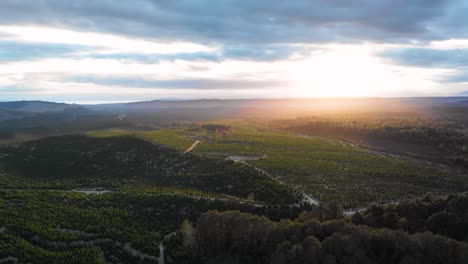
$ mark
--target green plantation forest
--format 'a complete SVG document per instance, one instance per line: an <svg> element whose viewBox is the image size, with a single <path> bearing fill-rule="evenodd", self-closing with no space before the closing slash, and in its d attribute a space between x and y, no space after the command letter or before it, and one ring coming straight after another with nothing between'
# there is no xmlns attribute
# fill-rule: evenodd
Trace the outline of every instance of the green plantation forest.
<svg viewBox="0 0 468 264"><path fill-rule="evenodd" d="M388 99L377 109L313 109L297 111L295 101L261 100L154 101L128 104L83 106L31 101L0 104L0 263L176 263L225 264L380 263L468 263L468 180L467 161L468 139L468 106L463 98L456 100L439 99ZM407 106L393 109L395 104Z"/></svg>

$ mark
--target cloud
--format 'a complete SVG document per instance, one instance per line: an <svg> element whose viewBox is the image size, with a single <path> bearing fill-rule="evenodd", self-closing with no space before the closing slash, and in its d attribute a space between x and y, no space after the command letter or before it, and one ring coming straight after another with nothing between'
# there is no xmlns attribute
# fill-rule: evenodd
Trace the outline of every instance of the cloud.
<svg viewBox="0 0 468 264"><path fill-rule="evenodd" d="M89 57L96 59L113 59L121 61L133 61L143 63L157 63L161 61L172 61L176 60L193 61L219 61L220 57L217 53L211 52L195 52L191 53L185 53L163 54L152 54L130 53L101 53L89 54Z"/></svg>
<svg viewBox="0 0 468 264"><path fill-rule="evenodd" d="M380 53L381 56L393 63L401 65L420 67L441 68L449 69L453 72L446 74L444 74L438 77L438 81L442 82L457 83L461 83L468 82L468 49L444 49L422 48L400 48L398 49L390 49Z"/></svg>
<svg viewBox="0 0 468 264"><path fill-rule="evenodd" d="M227 45L210 52L181 52L169 54L165 54L151 53L147 54L143 53L101 53L89 54L89 57L100 59L114 59L128 61L136 61L144 63L156 63L162 61L173 61L177 60L192 61L206 61L219 62L225 60L237 60L260 61L274 61L286 59L296 54L304 53L307 49L299 47L294 47L283 45Z"/></svg>
<svg viewBox="0 0 468 264"><path fill-rule="evenodd" d="M257 1L241 0L198 1L194 0L172 1L131 0L111 1L50 0L40 1L15 0L3 0L0 15L0 24L38 24L56 27L66 27L80 30L154 38L162 40L183 40L192 42L221 43L228 41L232 43L277 43L335 41L343 42L369 40L382 41L406 41L416 39L441 39L452 33L467 36L467 32L453 27L455 23L462 22L468 8L461 0L418 0L406 1L402 0L388 1L362 0L353 2L340 0L322 0L312 1L308 0L286 1L261 0Z"/></svg>
<svg viewBox="0 0 468 264"><path fill-rule="evenodd" d="M31 95L52 94L69 98L80 93L86 94L82 99L106 98L107 94L119 94L119 100L129 94L147 99L148 95L160 94L165 97L190 96L186 93L189 89L191 97L217 96L220 89L224 96L264 95L278 87L274 92L282 96L400 95L445 93L442 86L449 85L452 93L459 92L467 79L468 57L468 24L465 18L468 8L468 2L463 0L356 0L298 0L292 1L268 0L221 0L213 1L191 0L111 0L93 1L71 0L2 0L0 12L0 86L6 87L3 94L15 94L15 87L22 87L22 92L30 88ZM46 91L37 90L44 87Z"/></svg>
<svg viewBox="0 0 468 264"><path fill-rule="evenodd" d="M263 44L213 45L209 46L200 44L185 42L173 42L149 41L142 39L135 39L106 34L83 32L52 28L32 26L0 26L0 33L8 33L0 41L1 54L4 61L53 57L62 57L66 55L76 55L75 58L82 57L87 57L99 59L112 59L153 63L166 60L196 60L219 61L231 59L262 61L271 61L285 59L293 55L304 51L304 47L297 45L273 44Z"/></svg>
<svg viewBox="0 0 468 264"><path fill-rule="evenodd" d="M285 59L289 57L293 54L303 51L300 47L294 47L283 45L244 45L230 46L228 45L224 47L223 46L222 57L235 59L246 60L250 60L269 61Z"/></svg>
<svg viewBox="0 0 468 264"><path fill-rule="evenodd" d="M262 80L227 78L207 79L209 78L191 78L169 79L153 79L146 76L134 77L136 76L98 76L85 75L81 76L69 76L64 78L62 81L76 83L90 83L98 85L137 88L155 88L178 89L189 89L210 90L217 89L221 90L230 89L242 90L259 89L285 87L289 85L288 81L280 80Z"/></svg>
<svg viewBox="0 0 468 264"><path fill-rule="evenodd" d="M383 52L379 55L391 60L396 63L406 65L415 66L430 67L449 68L464 67L468 66L468 49L457 49L443 50L427 48L402 48L398 49L390 49Z"/></svg>
<svg viewBox="0 0 468 264"><path fill-rule="evenodd" d="M99 47L106 52L128 52L151 53L168 54L180 52L206 52L215 50L216 48L200 44L189 42L174 41L170 42L157 40L148 41L143 38L132 38L110 34L91 32L83 32L78 30L70 30L50 27L26 25L19 26L17 25L9 26L0 26L0 33L7 34L1 39L6 40L27 43L41 43L62 44L88 46L95 47Z"/></svg>
<svg viewBox="0 0 468 264"><path fill-rule="evenodd" d="M91 47L76 45L61 44L41 43L25 43L10 41L0 41L0 62L7 62L29 60L44 59L42 58L55 57L63 58L67 57L69 58L75 56L75 53L80 52L89 51L93 48Z"/></svg>
<svg viewBox="0 0 468 264"><path fill-rule="evenodd" d="M443 75L440 79L441 82L448 83L468 83L468 67L462 70L459 70L452 74Z"/></svg>
<svg viewBox="0 0 468 264"><path fill-rule="evenodd" d="M2 86L0 84L0 90L1 92L20 93L27 92L25 93L37 92L46 91L46 89L42 88L36 88L32 89L29 87L21 87L16 85Z"/></svg>

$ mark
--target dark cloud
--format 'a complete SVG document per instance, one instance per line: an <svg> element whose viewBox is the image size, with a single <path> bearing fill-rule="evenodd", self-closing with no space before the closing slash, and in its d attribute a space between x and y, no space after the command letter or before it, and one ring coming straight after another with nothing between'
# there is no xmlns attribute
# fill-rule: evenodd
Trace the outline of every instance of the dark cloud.
<svg viewBox="0 0 468 264"><path fill-rule="evenodd" d="M294 1L266 0L227 0L207 1L185 0L178 1L166 0L126 0L116 1L46 0L42 1L30 0L2 0L0 12L0 24L32 23L75 28L79 30L108 32L161 39L224 43L278 43L330 41L344 42L368 40L381 41L399 41L453 38L452 33L457 33L459 37L468 36L468 31L451 27L457 23L462 23L461 28L465 28L467 23L463 20L468 8L461 0L361 0L357 1L337 0L298 0Z"/></svg>
<svg viewBox="0 0 468 264"><path fill-rule="evenodd" d="M63 81L69 82L90 83L109 86L120 86L134 88L154 88L177 89L204 89L208 90L217 89L238 89L242 90L272 88L285 86L285 87L289 85L288 83L282 80L254 80L231 78L233 79L196 79L192 78L166 79L156 80L143 77L134 77L126 76L122 77L112 76L91 76L87 75L85 76L68 76Z"/></svg>

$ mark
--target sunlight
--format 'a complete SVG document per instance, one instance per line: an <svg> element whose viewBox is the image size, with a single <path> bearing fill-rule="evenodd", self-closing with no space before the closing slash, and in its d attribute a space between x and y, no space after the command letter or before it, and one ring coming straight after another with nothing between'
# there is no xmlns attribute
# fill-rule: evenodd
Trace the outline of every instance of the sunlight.
<svg viewBox="0 0 468 264"><path fill-rule="evenodd" d="M382 78L388 79L384 67L374 59L366 48L348 46L330 50L316 55L292 66L290 73L292 79L297 82L297 96L302 97L322 97L326 96L333 97L343 96L347 97L352 96L370 96L373 92L374 80L378 79L381 83Z"/></svg>
<svg viewBox="0 0 468 264"><path fill-rule="evenodd" d="M288 67L289 77L296 84L293 90L296 97L361 97L384 96L394 96L402 92L415 91L423 93L434 91L428 88L437 89L433 81L436 76L447 74L451 70L432 69L428 69L390 65L386 63L373 54L382 48L380 48L369 45L345 45L328 49L325 48L326 52L319 53L302 61L290 63ZM419 87L425 87L418 91Z"/></svg>

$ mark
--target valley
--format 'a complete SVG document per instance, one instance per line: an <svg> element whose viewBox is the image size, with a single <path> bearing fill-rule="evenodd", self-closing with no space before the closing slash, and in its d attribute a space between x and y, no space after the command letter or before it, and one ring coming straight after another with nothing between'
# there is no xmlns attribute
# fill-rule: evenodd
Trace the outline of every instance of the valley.
<svg viewBox="0 0 468 264"><path fill-rule="evenodd" d="M170 112L135 112L122 114L121 110L98 110L81 109L79 114L73 111L36 113L0 123L9 134L0 146L0 260L13 262L98 263L189 263L188 258L201 263L223 261L227 257L216 253L229 251L236 258L244 254L257 255L260 259L250 258L247 263L264 262L280 253L280 248L270 248L269 242L280 246L282 240L270 236L282 232L288 241L317 252L314 258L322 259L331 254L330 240L347 233L367 244L368 232L375 234L374 240L405 240L408 245L424 239L428 243L447 243L463 252L467 235L439 227L448 221L445 215L463 215L468 204L464 195L468 189L467 175L462 165L433 157L407 154L405 148L398 148L398 140L392 139L391 148L378 148L367 145L368 139L348 139L330 132L327 136L310 128L319 126L310 119L267 119L255 113L189 121L193 116L182 110L174 110L179 116L175 119ZM247 248L230 247L234 242L218 230L211 234L208 228L211 222L226 225L226 235L233 230L243 230L245 221L268 233L256 234L269 243L254 246L260 250L255 254ZM443 241L431 236L420 238L418 227L446 236ZM207 239L226 243L214 251ZM292 237L287 230L308 228ZM462 232L463 219L458 221L454 230ZM344 128L335 124L334 129L354 135ZM459 131L464 121L459 119L455 125ZM286 251L294 250L293 246L283 245ZM409 130L407 118L400 119ZM380 233L385 226L393 231ZM409 235L399 235L402 229ZM414 209L418 215L407 213ZM459 209L453 209L455 200Z"/></svg>

